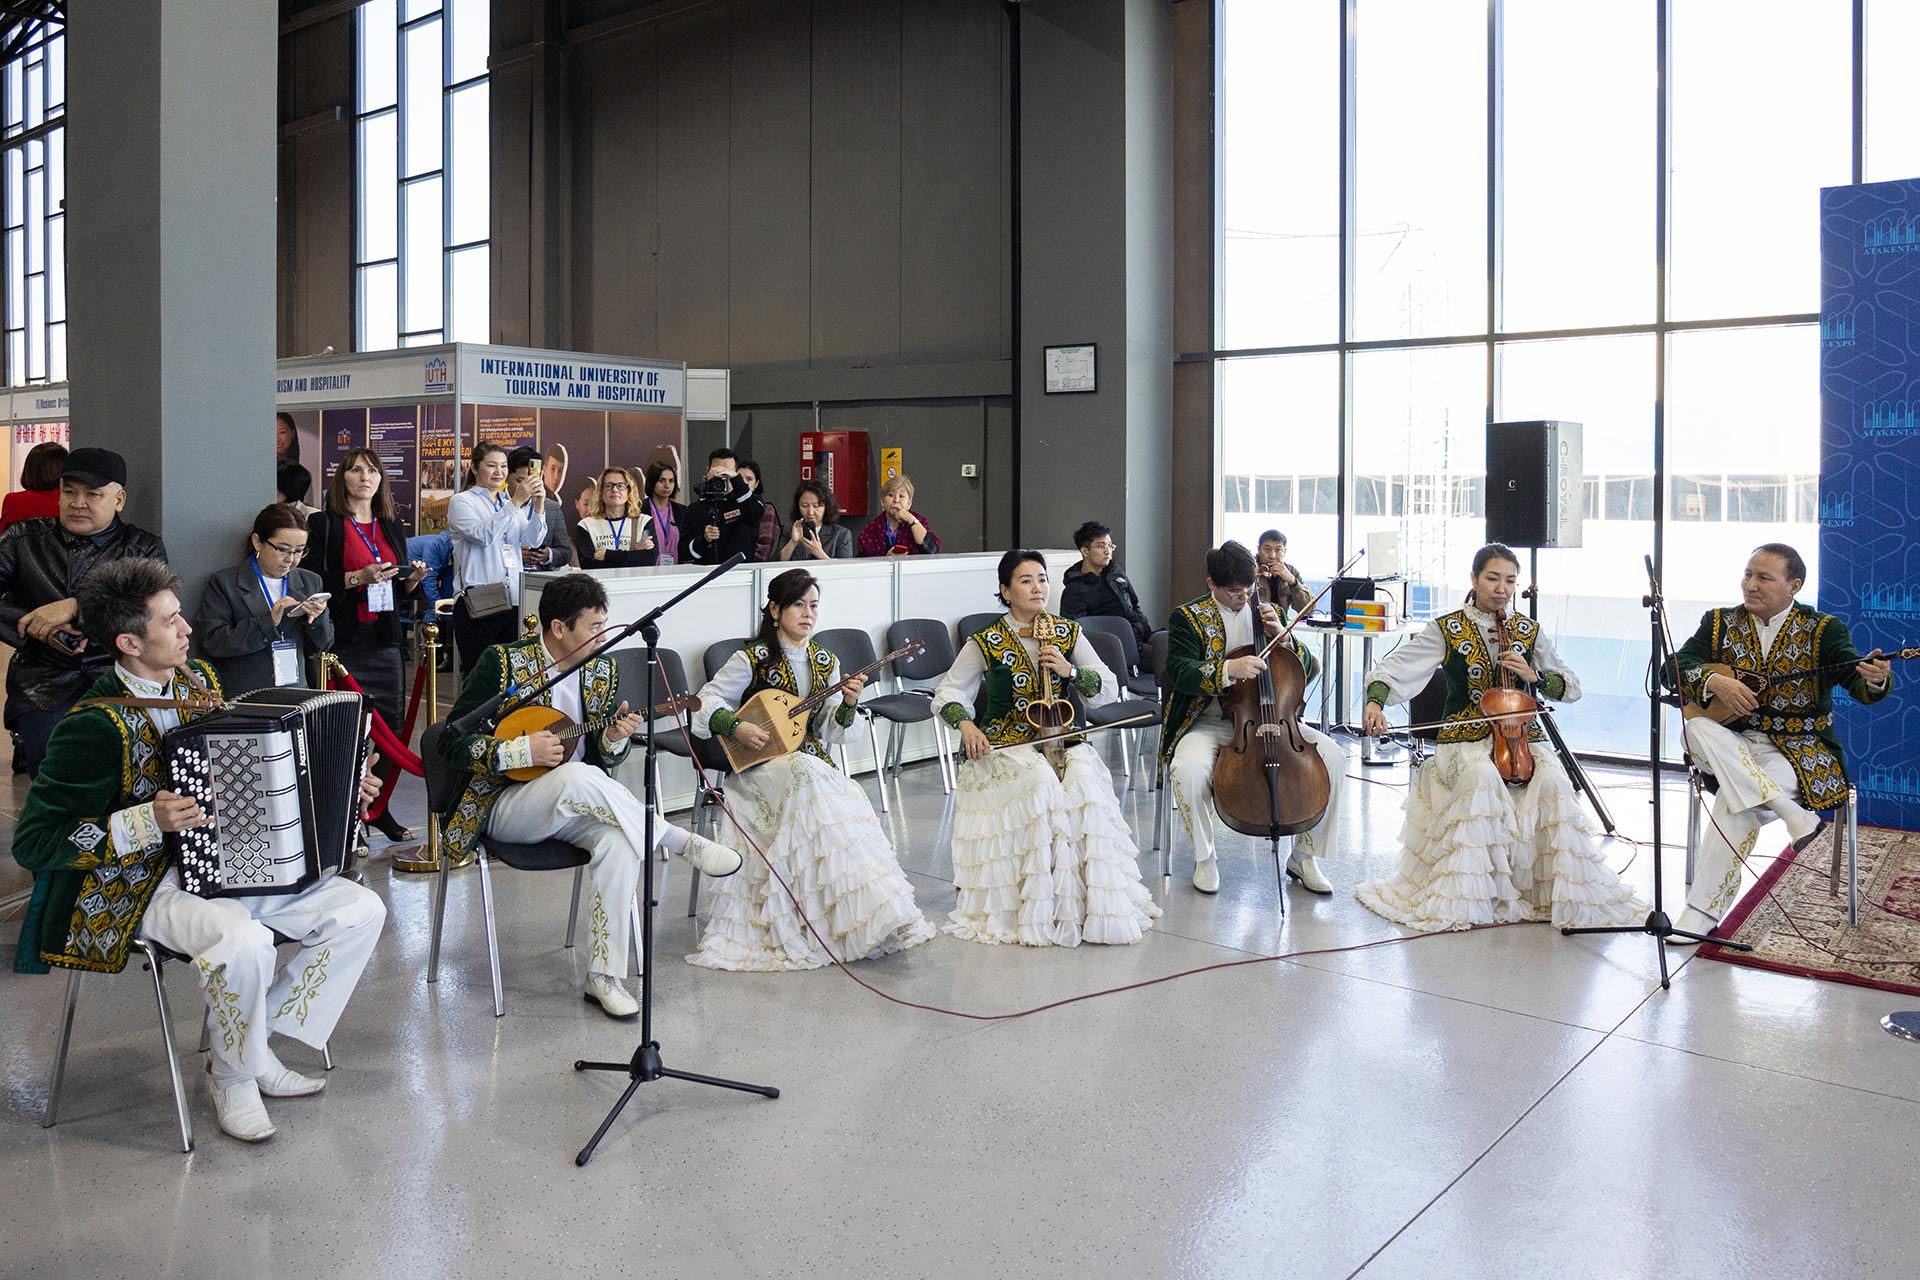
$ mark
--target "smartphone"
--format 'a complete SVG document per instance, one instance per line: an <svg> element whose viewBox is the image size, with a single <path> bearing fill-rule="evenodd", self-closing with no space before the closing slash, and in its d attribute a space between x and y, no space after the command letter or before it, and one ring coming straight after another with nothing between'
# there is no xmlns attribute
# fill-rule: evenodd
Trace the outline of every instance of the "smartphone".
<svg viewBox="0 0 1920 1280"><path fill-rule="evenodd" d="M55 631L55 638L61 645L71 652L77 652L79 648L84 642L84 636L80 633L68 630L63 629Z"/></svg>
<svg viewBox="0 0 1920 1280"><path fill-rule="evenodd" d="M304 600L299 603L305 604L325 604L330 598L330 593L324 592L312 594Z"/></svg>
<svg viewBox="0 0 1920 1280"><path fill-rule="evenodd" d="M815 538L818 534L818 528L814 521L808 520L802 521L802 530L805 537L810 538Z"/></svg>

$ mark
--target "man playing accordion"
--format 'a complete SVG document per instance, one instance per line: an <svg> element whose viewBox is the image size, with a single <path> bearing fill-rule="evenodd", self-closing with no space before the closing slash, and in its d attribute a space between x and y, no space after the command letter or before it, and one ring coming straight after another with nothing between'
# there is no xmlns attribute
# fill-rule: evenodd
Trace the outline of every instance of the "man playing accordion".
<svg viewBox="0 0 1920 1280"><path fill-rule="evenodd" d="M132 558L101 565L81 586L77 594L79 619L90 644L115 655L115 663L56 727L16 830L13 857L36 877L15 957L16 972L47 972L49 965L98 972L120 972L135 934L189 958L209 1014L214 1106L221 1130L242 1141L257 1142L276 1132L261 1098L315 1095L326 1082L297 1073L278 1060L267 1038L273 1031L318 1049L326 1044L368 961L386 914L377 894L336 874L292 895L201 897L183 888L164 836L211 822L196 800L169 791L163 741L168 731L203 714L198 708L117 706L99 700L134 698L184 702L201 687L217 696L217 680L208 664L188 660L189 627L175 592L181 583L160 560ZM275 933L300 944L284 970L277 971ZM369 800L370 772L361 784L361 800Z"/></svg>

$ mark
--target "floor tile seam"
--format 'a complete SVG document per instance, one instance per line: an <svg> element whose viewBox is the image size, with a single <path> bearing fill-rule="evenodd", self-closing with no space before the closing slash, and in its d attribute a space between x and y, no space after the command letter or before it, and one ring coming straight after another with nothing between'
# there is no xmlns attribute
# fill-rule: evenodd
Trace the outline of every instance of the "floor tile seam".
<svg viewBox="0 0 1920 1280"><path fill-rule="evenodd" d="M1920 1099L1809 1075L1800 1072L1739 1059L1673 1044L1618 1030L1614 1035L1621 1039L1649 1047L1677 1052L1707 1060L1827 1087L1908 1104L1920 1107Z"/></svg>
<svg viewBox="0 0 1920 1280"><path fill-rule="evenodd" d="M1313 957L1302 957L1291 962L1302 968L1383 986L1401 991L1542 1022L1547 1024L1590 1033L1604 1038L1611 1033L1609 1029L1563 1020L1500 1005L1432 991L1364 974L1352 973L1342 969L1310 963Z"/></svg>
<svg viewBox="0 0 1920 1280"><path fill-rule="evenodd" d="M1358 1267L1348 1274L1347 1280L1355 1280L1402 1235L1446 1196L1450 1193L1525 1122L1527 1118L1582 1067L1610 1040L1611 1032L1603 1034L1557 1077L1470 1161L1370 1254ZM1635 1005L1635 1012L1643 1005L1643 1001Z"/></svg>

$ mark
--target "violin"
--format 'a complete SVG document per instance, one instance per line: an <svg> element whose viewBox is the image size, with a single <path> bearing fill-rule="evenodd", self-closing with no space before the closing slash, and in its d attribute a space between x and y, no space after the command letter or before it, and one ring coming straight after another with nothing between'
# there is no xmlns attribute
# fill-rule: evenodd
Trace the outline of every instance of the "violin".
<svg viewBox="0 0 1920 1280"><path fill-rule="evenodd" d="M1266 659L1266 667L1256 679L1233 683L1220 702L1232 721L1232 735L1216 757L1212 779L1215 805L1223 824L1240 833L1273 840L1277 858L1278 837L1308 830L1321 820L1331 796L1331 778L1316 748L1306 740L1300 724L1307 678L1299 657L1289 640L1291 625L1261 648L1240 645L1226 657L1257 656Z"/></svg>
<svg viewBox="0 0 1920 1280"><path fill-rule="evenodd" d="M1057 694L1054 672L1043 662L1037 662L1041 681L1039 695L1028 702L1024 712L1025 718L1042 738L1041 751L1062 778L1066 767L1066 746L1058 740L1073 724L1077 714L1073 702ZM1030 626L1017 628L1019 637L1033 639L1041 645L1058 645L1066 634L1066 628L1055 618L1043 612L1036 616Z"/></svg>
<svg viewBox="0 0 1920 1280"><path fill-rule="evenodd" d="M1534 721L1532 713L1538 711L1538 702L1521 688L1518 675L1503 666L1497 666L1499 676L1495 686L1482 695L1479 706L1483 715L1500 718L1492 720L1491 750L1493 762L1503 781L1513 785L1523 785L1532 779L1535 761L1528 745L1528 732ZM1497 652L1494 659L1512 650L1504 609L1494 611Z"/></svg>

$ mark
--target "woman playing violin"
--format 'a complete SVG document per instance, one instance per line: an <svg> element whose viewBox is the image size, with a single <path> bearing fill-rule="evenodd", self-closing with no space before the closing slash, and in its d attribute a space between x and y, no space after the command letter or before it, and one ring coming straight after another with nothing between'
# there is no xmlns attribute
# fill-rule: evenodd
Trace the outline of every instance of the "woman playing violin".
<svg viewBox="0 0 1920 1280"><path fill-rule="evenodd" d="M1437 670L1444 675L1447 694L1434 758L1416 770L1405 805L1404 854L1394 876L1358 885L1357 899L1379 915L1424 932L1547 918L1557 927L1616 925L1639 920L1648 910L1604 863L1596 835L1562 766L1536 724L1511 745L1532 760L1532 779L1521 786L1504 779L1494 760L1495 727L1482 719L1481 697L1503 683L1519 682L1552 701L1574 701L1581 695L1578 680L1531 618L1506 614L1515 597L1520 564L1513 550L1490 543L1474 556L1472 590L1462 608L1434 620L1368 672L1364 728L1372 736L1388 730L1384 707L1409 700L1425 688Z"/></svg>
<svg viewBox="0 0 1920 1280"><path fill-rule="evenodd" d="M1046 614L1050 586L1045 560L1036 550L1010 550L999 560L999 596L1008 613L969 637L934 695L934 713L960 734L966 757L957 770L952 851L957 902L944 931L966 940L1039 946L1137 942L1161 912L1141 882L1135 846L1120 809L1107 766L1092 745L1048 742L1065 765L1061 771L1034 745L1050 715L1045 693L1064 699L1070 687L1090 706L1114 700L1116 683L1074 623Z"/></svg>

